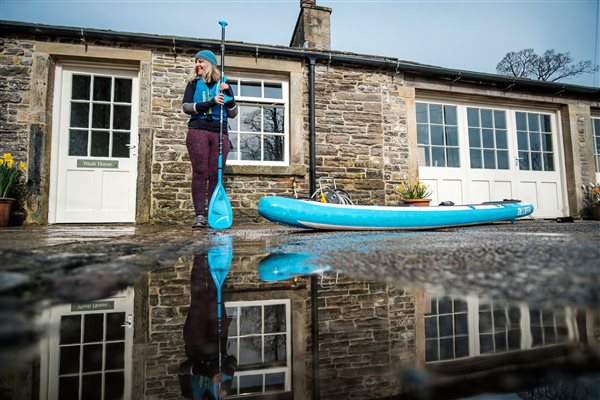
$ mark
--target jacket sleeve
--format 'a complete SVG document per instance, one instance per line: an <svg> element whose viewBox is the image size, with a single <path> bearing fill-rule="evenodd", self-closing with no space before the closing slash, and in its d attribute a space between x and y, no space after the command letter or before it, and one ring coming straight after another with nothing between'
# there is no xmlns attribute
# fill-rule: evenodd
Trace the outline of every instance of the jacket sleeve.
<svg viewBox="0 0 600 400"><path fill-rule="evenodd" d="M193 101L195 89L194 81L192 81L187 84L184 94L182 104L183 102L183 112L188 115L197 115L202 114L210 108L216 105L214 98L207 102L194 103Z"/></svg>

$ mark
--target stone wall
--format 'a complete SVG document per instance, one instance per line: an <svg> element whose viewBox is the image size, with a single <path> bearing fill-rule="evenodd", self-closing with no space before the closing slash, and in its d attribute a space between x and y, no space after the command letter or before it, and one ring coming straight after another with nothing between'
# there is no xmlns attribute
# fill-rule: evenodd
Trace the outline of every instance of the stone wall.
<svg viewBox="0 0 600 400"><path fill-rule="evenodd" d="M30 95L32 70L34 53L32 41L1 37L0 42L0 156L6 152L10 152L16 162L24 161L28 166L32 163L28 156L30 127L31 122L29 118L30 106L32 100ZM23 210L26 176L16 185L13 195L19 202L13 206L18 215L13 212L13 219L12 223L21 222L25 217Z"/></svg>

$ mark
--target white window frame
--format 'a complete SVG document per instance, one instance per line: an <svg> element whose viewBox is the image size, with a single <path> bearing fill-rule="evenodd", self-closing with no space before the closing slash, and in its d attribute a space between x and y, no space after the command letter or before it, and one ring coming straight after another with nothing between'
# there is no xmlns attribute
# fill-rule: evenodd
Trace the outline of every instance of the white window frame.
<svg viewBox="0 0 600 400"><path fill-rule="evenodd" d="M227 77L228 81L237 81L237 93L234 94L239 109L245 105L271 106L281 106L284 110L284 115L283 134L279 134L270 132L264 132L261 127L261 132L247 132L261 136L261 146L264 142L263 137L266 135L282 136L284 141L284 159L280 161L248 160L240 160L241 154L234 153L234 150L239 149L239 134L237 142L231 133L238 133L240 113L235 119L229 121L230 140L231 140L233 147L227 160L227 165L262 166L290 166L290 160L290 87L289 78L271 75L235 73ZM242 96L240 94L241 86L240 81L249 82L260 83L262 92L264 97L264 84L281 84L282 90L282 99ZM264 151L261 147L261 159L264 157ZM236 159L229 158L233 155L236 155ZM261 126L264 122L264 118L261 118Z"/></svg>
<svg viewBox="0 0 600 400"><path fill-rule="evenodd" d="M591 119L594 142L593 141L594 148L595 170L596 171L595 175L596 182L600 184L600 116L592 116Z"/></svg>
<svg viewBox="0 0 600 400"><path fill-rule="evenodd" d="M237 344L234 350L228 349L228 353L235 356L239 361L240 351L239 338L244 336L239 336L240 330L240 308L261 306L262 325L264 328L264 306L279 305L284 305L285 309L285 314L286 328L285 332L286 338L286 366L271 367L248 370L236 370L234 377L234 384L230 395L235 396L249 395L253 396L268 393L278 393L265 390L265 377L267 374L280 373L285 373L284 384L284 392L289 392L292 388L292 356L291 337L292 333L291 324L291 303L290 299L279 299L275 300L237 301L225 303L228 314L233 307L238 318L236 318L238 336L228 336L229 344L233 338ZM262 375L262 392L246 393L240 393L239 378L245 376L255 376ZM261 331L260 335L264 341L265 334ZM262 355L264 359L264 352Z"/></svg>
<svg viewBox="0 0 600 400"><path fill-rule="evenodd" d="M538 309L532 310L540 313L544 311L554 312L553 323L541 326L552 328L555 333L559 326L567 329L567 341L550 343L534 344L531 332L530 311L528 304L521 303L516 305L510 304L496 304L490 300L480 299L473 296L468 296L463 298L448 296L432 296L430 300L441 299L460 300L467 303L469 355L458 358L453 358L439 359L439 348L438 350L438 360L425 360L426 364L443 363L478 356L491 356L508 352L527 350L535 348L555 346L574 341L579 337L576 320L576 316L574 310L567 306L556 310L552 309ZM480 304L484 304L488 305L493 309L507 309L511 307L517 307L520 311L519 327L521 332L520 345L518 349L511 350L511 349L492 352L481 353L480 345L479 316L479 308ZM425 318L430 318L437 317L441 314L426 313ZM565 317L564 320L557 321L556 312ZM438 327L438 333L437 340L441 339ZM435 337L424 337L425 341ZM503 327L499 332L506 331Z"/></svg>

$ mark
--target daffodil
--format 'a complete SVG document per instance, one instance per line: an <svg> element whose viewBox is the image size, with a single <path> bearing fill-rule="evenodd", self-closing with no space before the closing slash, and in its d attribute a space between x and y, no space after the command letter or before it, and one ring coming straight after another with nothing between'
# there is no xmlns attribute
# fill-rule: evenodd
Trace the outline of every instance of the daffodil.
<svg viewBox="0 0 600 400"><path fill-rule="evenodd" d="M0 162L0 198L8 196L16 183L22 171L26 168L26 164L23 162L19 162L17 166L13 167L15 162L13 158L11 153L4 153Z"/></svg>

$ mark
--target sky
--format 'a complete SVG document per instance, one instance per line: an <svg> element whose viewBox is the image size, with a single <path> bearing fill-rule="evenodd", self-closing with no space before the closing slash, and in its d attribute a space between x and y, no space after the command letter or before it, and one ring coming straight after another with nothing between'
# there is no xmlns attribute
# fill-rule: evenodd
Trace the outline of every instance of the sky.
<svg viewBox="0 0 600 400"><path fill-rule="evenodd" d="M539 55L550 48L562 53L568 52L575 61L589 60L600 66L600 0L318 0L316 5L331 8L331 49L367 55L382 56L448 68L486 73L495 73L497 64L507 52L533 48ZM219 20L227 20L226 39L248 43L289 46L300 9L300 0L0 0L0 19L56 25L218 40L221 36ZM569 84L600 87L600 72L560 81Z"/></svg>

